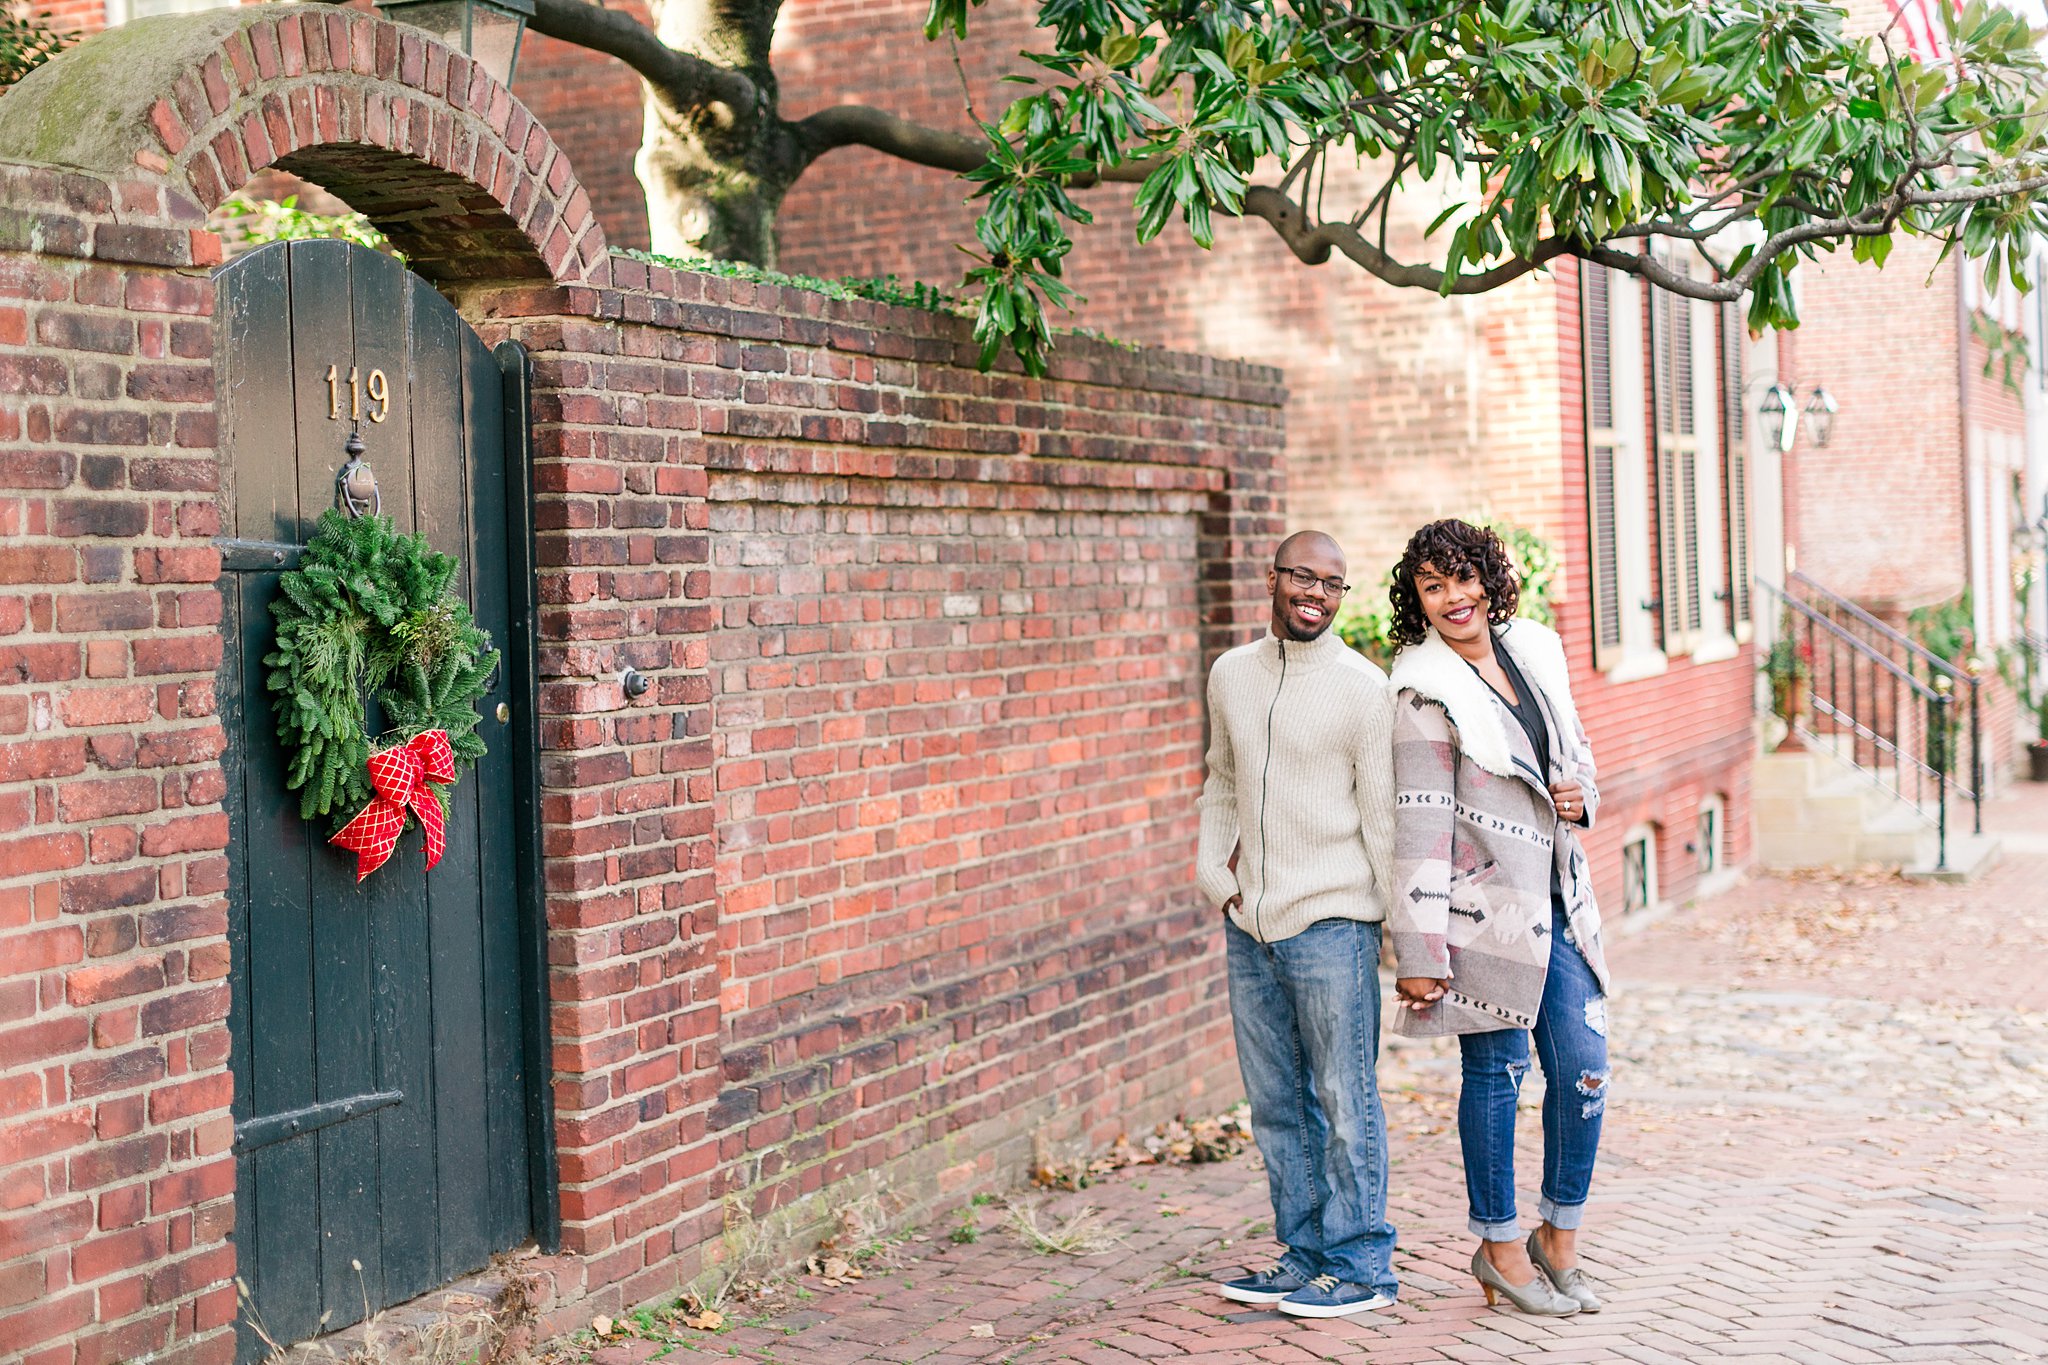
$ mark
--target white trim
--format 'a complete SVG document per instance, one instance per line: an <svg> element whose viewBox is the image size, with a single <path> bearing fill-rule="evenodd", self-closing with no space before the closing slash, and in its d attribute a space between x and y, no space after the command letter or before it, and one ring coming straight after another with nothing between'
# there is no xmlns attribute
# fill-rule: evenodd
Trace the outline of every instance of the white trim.
<svg viewBox="0 0 2048 1365"><path fill-rule="evenodd" d="M1714 649L1719 635L1725 635L1728 604L1724 583L1727 577L1722 485L1722 368L1718 336L1718 306L1698 300L1691 301L1692 317L1695 445L1695 532L1698 558L1696 571L1700 600L1694 605L1702 624L1689 634L1691 654L1698 663L1703 649Z"/></svg>
<svg viewBox="0 0 2048 1365"><path fill-rule="evenodd" d="M1604 677L1612 684L1623 684L1660 676L1669 671L1669 660L1665 654L1653 648L1648 648L1627 653L1621 661L1606 670Z"/></svg>
<svg viewBox="0 0 2048 1365"><path fill-rule="evenodd" d="M1734 657L1740 652L1740 642L1737 637L1728 633L1725 628L1717 632L1710 632L1697 637L1690 654L1692 662L1699 665L1717 663Z"/></svg>
<svg viewBox="0 0 2048 1365"><path fill-rule="evenodd" d="M1610 678L1627 671L1633 677L1638 657L1648 653L1663 661L1657 646L1656 614L1645 605L1653 595L1654 571L1649 548L1650 512L1650 452L1646 445L1649 376L1646 362L1644 326L1644 285L1632 275L1609 271L1610 376L1616 444L1615 469L1616 582L1621 630L1620 661L1608 671Z"/></svg>

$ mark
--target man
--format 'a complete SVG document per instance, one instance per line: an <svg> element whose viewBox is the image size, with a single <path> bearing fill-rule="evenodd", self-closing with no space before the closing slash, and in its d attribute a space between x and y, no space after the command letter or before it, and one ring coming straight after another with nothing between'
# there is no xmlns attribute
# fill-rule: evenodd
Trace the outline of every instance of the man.
<svg viewBox="0 0 2048 1365"><path fill-rule="evenodd" d="M1270 1269L1218 1285L1224 1297L1305 1317L1342 1317L1392 1304L1397 1288L1390 1264L1395 1232L1386 1219L1387 1154L1384 1116L1376 1087L1380 937L1393 862L1392 694L1385 675L1329 630L1347 586L1345 556L1329 535L1305 530L1284 540L1267 575L1273 610L1269 635L1223 654L1208 677L1210 744L1198 850L1198 885L1227 919L1228 976L1236 1042L1256 1140L1265 1161L1282 1255Z"/></svg>

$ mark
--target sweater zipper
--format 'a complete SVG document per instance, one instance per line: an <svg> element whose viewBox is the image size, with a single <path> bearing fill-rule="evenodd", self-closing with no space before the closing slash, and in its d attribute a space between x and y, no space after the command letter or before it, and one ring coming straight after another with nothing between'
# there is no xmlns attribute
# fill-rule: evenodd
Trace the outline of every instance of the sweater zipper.
<svg viewBox="0 0 2048 1365"><path fill-rule="evenodd" d="M1280 675L1269 709L1266 726L1266 744L1262 769L1260 815L1261 849L1261 884L1259 900L1253 911L1253 931L1255 939L1262 943L1266 942L1262 924L1262 908L1269 884L1267 872L1267 810L1274 724L1278 701L1284 688L1288 658L1284 640L1276 639L1281 667Z"/></svg>

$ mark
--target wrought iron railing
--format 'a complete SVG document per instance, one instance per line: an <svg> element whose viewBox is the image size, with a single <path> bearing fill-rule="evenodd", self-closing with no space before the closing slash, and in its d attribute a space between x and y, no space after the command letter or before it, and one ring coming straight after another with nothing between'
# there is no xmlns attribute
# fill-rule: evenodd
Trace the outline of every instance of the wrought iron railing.
<svg viewBox="0 0 2048 1365"><path fill-rule="evenodd" d="M1783 588L1759 579L1757 585L1774 605L1803 664L1808 700L1788 721L1791 730L1812 747L1845 762L1933 824L1937 835L1936 868L1946 868L1951 798L1970 802L1973 831L1980 833L1983 778L1981 680L1942 659L1860 607L1796 572Z"/></svg>

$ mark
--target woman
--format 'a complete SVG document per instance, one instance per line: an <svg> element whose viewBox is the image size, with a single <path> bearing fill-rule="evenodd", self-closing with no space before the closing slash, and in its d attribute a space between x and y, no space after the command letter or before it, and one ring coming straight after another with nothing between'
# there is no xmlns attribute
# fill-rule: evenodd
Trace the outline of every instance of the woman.
<svg viewBox="0 0 2048 1365"><path fill-rule="evenodd" d="M1608 1079L1605 1002L1607 978L1596 908L1577 831L1590 825L1597 802L1591 753L1571 698L1564 652L1554 631L1514 615L1520 591L1505 547L1495 533L1454 519L1425 525L1409 541L1391 585L1394 639L1403 646L1395 662L1396 894L1389 914L1404 1034L1459 1036L1463 1064L1459 1124L1473 1232L1482 1239L1471 1266L1491 1305L1502 1293L1522 1312L1561 1316L1602 1306L1578 1267L1577 1238L1598 1145ZM1544 1154L1539 1225L1522 1244L1515 1202L1514 1141L1518 1091L1530 1063L1531 1034L1547 1083L1542 1109Z"/></svg>

